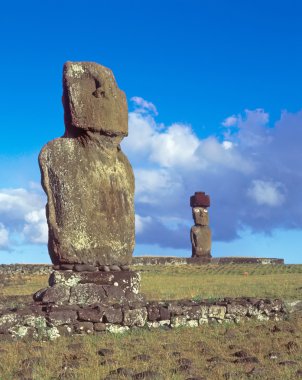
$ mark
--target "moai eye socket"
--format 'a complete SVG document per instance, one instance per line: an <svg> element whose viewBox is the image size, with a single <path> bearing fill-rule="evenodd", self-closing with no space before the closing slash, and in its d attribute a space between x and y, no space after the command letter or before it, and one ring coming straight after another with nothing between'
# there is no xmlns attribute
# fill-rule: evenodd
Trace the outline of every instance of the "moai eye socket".
<svg viewBox="0 0 302 380"><path fill-rule="evenodd" d="M104 98L105 96L105 91L100 87L98 88L91 94L97 98Z"/></svg>
<svg viewBox="0 0 302 380"><path fill-rule="evenodd" d="M105 97L105 92L103 88L102 89L102 84L100 80L96 78L94 78L94 79L96 90L91 94L97 98L100 98Z"/></svg>
<svg viewBox="0 0 302 380"><path fill-rule="evenodd" d="M207 209L203 209L204 213L208 213L208 210Z"/></svg>

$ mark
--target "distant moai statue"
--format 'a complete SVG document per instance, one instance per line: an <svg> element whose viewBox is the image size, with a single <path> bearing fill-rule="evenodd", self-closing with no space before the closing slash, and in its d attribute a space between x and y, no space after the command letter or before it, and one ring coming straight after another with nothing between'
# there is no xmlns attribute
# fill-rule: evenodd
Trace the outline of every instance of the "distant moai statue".
<svg viewBox="0 0 302 380"><path fill-rule="evenodd" d="M195 225L191 229L190 234L192 246L192 257L195 258L211 259L211 231L209 227L209 217L207 208L210 206L210 197L203 192L195 192L195 194L190 197L190 205L192 208L192 213Z"/></svg>

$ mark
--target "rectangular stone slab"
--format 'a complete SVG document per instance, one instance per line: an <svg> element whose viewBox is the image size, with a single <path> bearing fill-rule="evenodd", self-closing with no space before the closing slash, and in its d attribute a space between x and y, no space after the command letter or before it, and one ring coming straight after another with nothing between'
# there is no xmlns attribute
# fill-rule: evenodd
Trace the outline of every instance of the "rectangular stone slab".
<svg viewBox="0 0 302 380"><path fill-rule="evenodd" d="M101 272L83 272L61 271L54 271L50 276L49 281L49 285L53 286L57 284L61 284L66 285L71 287L79 284L83 284L92 283L98 285L111 285L120 287L124 290L128 290L134 293L139 293L140 276L137 272L131 271L123 271Z"/></svg>

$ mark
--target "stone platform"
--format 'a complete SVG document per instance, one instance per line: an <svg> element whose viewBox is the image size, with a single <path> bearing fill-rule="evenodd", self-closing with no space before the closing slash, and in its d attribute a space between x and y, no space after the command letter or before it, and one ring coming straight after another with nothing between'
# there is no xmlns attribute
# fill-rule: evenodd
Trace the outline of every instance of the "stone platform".
<svg viewBox="0 0 302 380"><path fill-rule="evenodd" d="M141 256L132 258L132 266L143 265L178 265L189 264L193 265L214 264L260 264L264 265L268 264L275 265L284 265L284 259L276 258L242 257L222 257L206 259L163 256ZM0 264L0 274L14 274L19 273L21 275L25 273L32 274L46 274L51 273L54 268L60 270L60 266L54 266L50 264ZM105 267L99 267L103 270ZM122 267L120 267L121 271Z"/></svg>
<svg viewBox="0 0 302 380"><path fill-rule="evenodd" d="M15 340L25 338L37 340L52 340L62 336L80 334L100 334L106 332L121 333L133 328L160 328L169 329L183 326L194 327L210 323L237 323L252 320L266 321L271 320L277 321L287 318L287 311L282 301L277 299L276 300L249 298L225 298L214 301L204 300L196 301L188 300L152 302L141 301L110 304L98 303L90 305L68 304L62 305L39 302L34 303L23 308L17 308L2 310L0 317L0 340Z"/></svg>
<svg viewBox="0 0 302 380"><path fill-rule="evenodd" d="M270 258L248 257L230 257L200 258L196 257L192 258L177 257L159 256L141 256L139 257L133 257L132 261L132 265L136 266L137 265L182 265L189 264L193 265L216 264L260 264L265 265L269 264L274 265L284 265L284 259L276 258Z"/></svg>
<svg viewBox="0 0 302 380"><path fill-rule="evenodd" d="M33 295L34 302L23 307L5 308L0 309L0 340L13 340L25 338L37 340L52 340L64 335L89 334L100 334L104 332L121 333L133 328L163 328L168 329L182 326L195 327L210 323L236 323L254 319L262 321L272 320L276 321L285 319L288 314L284 303L279 299L237 298L227 298L212 300L146 301L139 292L140 284L140 275L136 272L126 268L116 267L108 271L103 268L78 267L69 269L63 265L51 273L49 279L49 287L40 290Z"/></svg>
<svg viewBox="0 0 302 380"><path fill-rule="evenodd" d="M108 305L117 303L121 304L135 302L143 300L143 296L139 294L140 279L140 275L136 272L128 270L123 271L119 270L106 272L104 271L89 271L77 272L68 270L54 270L49 277L49 287L36 292L33 297L36 302L40 302L44 305L90 305L101 302Z"/></svg>

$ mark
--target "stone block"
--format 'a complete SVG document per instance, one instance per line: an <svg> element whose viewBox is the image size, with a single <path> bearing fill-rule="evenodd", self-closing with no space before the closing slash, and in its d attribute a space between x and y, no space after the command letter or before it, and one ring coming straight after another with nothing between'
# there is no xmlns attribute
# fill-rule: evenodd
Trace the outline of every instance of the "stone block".
<svg viewBox="0 0 302 380"><path fill-rule="evenodd" d="M71 326L67 325L59 325L61 326L57 326L58 331L60 336L68 336L72 335L73 331L73 328Z"/></svg>
<svg viewBox="0 0 302 380"><path fill-rule="evenodd" d="M147 318L147 309L145 308L140 308L138 309L128 310L124 310L124 322L123 320L124 325L129 326L137 326L142 327L145 325Z"/></svg>
<svg viewBox="0 0 302 380"><path fill-rule="evenodd" d="M182 315L189 310L188 309L188 308L178 303L174 302L173 302L168 305L168 310L171 314L173 316Z"/></svg>
<svg viewBox="0 0 302 380"><path fill-rule="evenodd" d="M198 320L199 325L202 325L210 323L209 322L208 318L205 318L203 317Z"/></svg>
<svg viewBox="0 0 302 380"><path fill-rule="evenodd" d="M159 328L160 326L159 322L157 321L148 321L147 323L147 327L150 328Z"/></svg>
<svg viewBox="0 0 302 380"><path fill-rule="evenodd" d="M79 321L85 321L89 322L98 323L103 322L103 316L104 312L100 310L96 309L87 308L83 308L78 311L78 317Z"/></svg>
<svg viewBox="0 0 302 380"><path fill-rule="evenodd" d="M106 331L106 324L104 323L94 323L94 331L97 332L102 332Z"/></svg>
<svg viewBox="0 0 302 380"><path fill-rule="evenodd" d="M211 305L210 307L209 305L209 317L211 318L220 319L224 319L226 312L226 307L224 306L215 305Z"/></svg>
<svg viewBox="0 0 302 380"><path fill-rule="evenodd" d="M202 310L200 306L198 305L194 306L191 306L187 312L186 315L188 319L192 319L196 320L200 318L201 318L202 314Z"/></svg>
<svg viewBox="0 0 302 380"><path fill-rule="evenodd" d="M51 273L48 281L50 286L59 285L57 284L64 285L70 287L75 285L79 283L81 280L81 274L73 271L60 270L56 270Z"/></svg>
<svg viewBox="0 0 302 380"><path fill-rule="evenodd" d="M78 264L74 265L74 271L79 272L94 272L98 271L98 267L92 266L94 265L84 264Z"/></svg>
<svg viewBox="0 0 302 380"><path fill-rule="evenodd" d="M160 319L160 315L159 306L156 302L156 304L150 304L147 306L148 320L149 321L151 322L156 321Z"/></svg>
<svg viewBox="0 0 302 380"><path fill-rule="evenodd" d="M104 318L105 322L110 323L122 323L123 319L123 314L121 308L115 307L107 307L104 313Z"/></svg>
<svg viewBox="0 0 302 380"><path fill-rule="evenodd" d="M48 313L48 318L47 318L51 325L56 326L58 326L66 324L70 324L74 322L77 318L77 312L73 310L67 309L57 309L59 310L55 310Z"/></svg>
<svg viewBox="0 0 302 380"><path fill-rule="evenodd" d="M28 314L23 316L22 319L22 324L24 324L26 326L33 327L38 329L42 329L46 328L47 322L45 316L46 315L39 315L35 314L31 313L33 314Z"/></svg>
<svg viewBox="0 0 302 380"><path fill-rule="evenodd" d="M271 301L271 311L275 312L279 312L283 309L284 305L283 301L278 299L276 299Z"/></svg>
<svg viewBox="0 0 302 380"><path fill-rule="evenodd" d="M57 284L51 287L50 287L43 293L42 298L42 302L47 304L48 303L53 303L58 305L62 305L69 302L70 292L70 287L62 284Z"/></svg>
<svg viewBox="0 0 302 380"><path fill-rule="evenodd" d="M159 309L160 316L160 320L170 320L171 314L170 310L168 310L168 308L161 306Z"/></svg>
<svg viewBox="0 0 302 380"><path fill-rule="evenodd" d="M109 303L122 303L126 301L125 291L121 288L119 286L109 285L104 285L101 287L103 287L106 297L106 302Z"/></svg>
<svg viewBox="0 0 302 380"><path fill-rule="evenodd" d="M84 322L80 321L82 322L77 322L73 325L75 333L81 334L85 333L88 334L92 334L94 330L93 323L89 322Z"/></svg>
<svg viewBox="0 0 302 380"><path fill-rule="evenodd" d="M265 314L260 313L256 315L252 318L259 320L260 321L267 321L271 318Z"/></svg>
<svg viewBox="0 0 302 380"><path fill-rule="evenodd" d="M17 314L15 313L9 312L0 316L0 332L1 334L6 333L8 329L14 326L20 322L21 321L21 317Z"/></svg>
<svg viewBox="0 0 302 380"><path fill-rule="evenodd" d="M31 327L20 325L16 324L18 325L15 325L10 328L9 328L8 332L12 335L13 339L17 340L22 339L32 334L33 332L33 328Z"/></svg>
<svg viewBox="0 0 302 380"><path fill-rule="evenodd" d="M127 332L129 329L129 327L128 326L124 326L112 324L106 324L106 331L110 332L111 333L119 334Z"/></svg>
<svg viewBox="0 0 302 380"><path fill-rule="evenodd" d="M49 285L52 286L56 284L63 284L67 286L73 286L77 284L90 284L88 283L99 285L112 285L117 286L125 290L133 292L138 294L140 282L140 277L139 273L132 271L123 271L119 272L115 271L106 272L102 271L94 272L84 272L62 271L53 271L50 276L49 281Z"/></svg>
<svg viewBox="0 0 302 380"><path fill-rule="evenodd" d="M39 290L33 294L33 300L36 302L41 302L43 298L44 293L47 291L48 287L46 288L44 288Z"/></svg>
<svg viewBox="0 0 302 380"><path fill-rule="evenodd" d="M171 318L171 327L174 328L180 327L182 326L186 326L187 322L187 318L184 316L175 316Z"/></svg>
<svg viewBox="0 0 302 380"><path fill-rule="evenodd" d="M191 319L193 320L188 320L186 324L187 327L193 327L191 328L195 327L198 327L198 320L195 320Z"/></svg>
<svg viewBox="0 0 302 380"><path fill-rule="evenodd" d="M69 302L70 304L89 305L102 302L106 297L105 290L104 292L103 286L89 283L85 284L78 284L72 287L71 289Z"/></svg>
<svg viewBox="0 0 302 380"><path fill-rule="evenodd" d="M57 270L61 269L62 270L72 270L74 269L74 265L72 264L61 264L63 265L54 266L53 270L54 269Z"/></svg>
<svg viewBox="0 0 302 380"><path fill-rule="evenodd" d="M202 305L200 306L201 314L201 318L207 318L209 314L209 306L207 305Z"/></svg>
<svg viewBox="0 0 302 380"><path fill-rule="evenodd" d="M244 305L236 303L232 303L227 305L227 313L232 315L239 316L244 316L248 313L248 309L246 305Z"/></svg>
<svg viewBox="0 0 302 380"><path fill-rule="evenodd" d="M171 321L170 319L168 320L162 320L158 321L160 327L166 327L171 326Z"/></svg>

